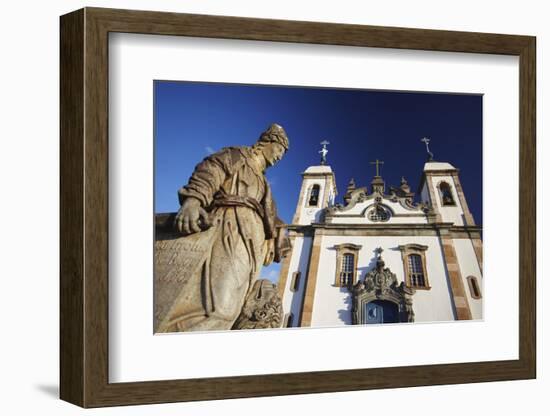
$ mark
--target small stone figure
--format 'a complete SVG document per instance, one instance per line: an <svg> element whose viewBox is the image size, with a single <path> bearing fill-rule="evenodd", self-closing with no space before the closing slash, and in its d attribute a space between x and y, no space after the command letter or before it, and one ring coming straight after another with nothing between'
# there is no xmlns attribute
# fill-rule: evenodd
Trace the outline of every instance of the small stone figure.
<svg viewBox="0 0 550 416"><path fill-rule="evenodd" d="M321 165L326 165L327 160L326 157L329 151L328 150L326 147L329 143L330 144L327 140L323 140L320 144L323 146L321 150L319 152L321 155Z"/></svg>
<svg viewBox="0 0 550 416"><path fill-rule="evenodd" d="M277 328L281 326L283 313L282 304L277 292L277 286L266 279L256 280L252 290L248 294L240 315L233 326L233 329L254 329Z"/></svg>

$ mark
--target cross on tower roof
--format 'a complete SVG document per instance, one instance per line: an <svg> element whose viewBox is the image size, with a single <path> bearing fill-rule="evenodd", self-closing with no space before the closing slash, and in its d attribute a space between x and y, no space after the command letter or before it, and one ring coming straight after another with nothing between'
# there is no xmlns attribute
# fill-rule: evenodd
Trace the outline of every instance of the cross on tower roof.
<svg viewBox="0 0 550 416"><path fill-rule="evenodd" d="M426 137L425 137L421 139L421 142L425 143L428 156L428 161L433 161L434 156L432 152L430 151L429 146L430 139Z"/></svg>
<svg viewBox="0 0 550 416"><path fill-rule="evenodd" d="M384 162L383 161L379 161L377 158L376 161L370 162L371 165L376 165L376 177L380 177L379 170L379 165L382 164L383 166Z"/></svg>

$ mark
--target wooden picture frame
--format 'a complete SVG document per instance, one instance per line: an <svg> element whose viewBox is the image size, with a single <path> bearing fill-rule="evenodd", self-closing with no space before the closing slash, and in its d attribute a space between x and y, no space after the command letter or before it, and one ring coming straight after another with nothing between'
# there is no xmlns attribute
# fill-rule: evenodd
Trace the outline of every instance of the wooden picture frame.
<svg viewBox="0 0 550 416"><path fill-rule="evenodd" d="M91 407L327 392L536 378L536 245L535 56L535 37L522 36L306 22L92 8L85 8L60 17L61 102L60 255L60 398L83 407ZM109 383L108 370L108 36L112 32L321 44L508 55L518 56L520 69L519 92L520 135L519 148L520 171L519 190L521 197L519 221L520 244L519 257L519 359L514 360L312 372L160 381Z"/></svg>

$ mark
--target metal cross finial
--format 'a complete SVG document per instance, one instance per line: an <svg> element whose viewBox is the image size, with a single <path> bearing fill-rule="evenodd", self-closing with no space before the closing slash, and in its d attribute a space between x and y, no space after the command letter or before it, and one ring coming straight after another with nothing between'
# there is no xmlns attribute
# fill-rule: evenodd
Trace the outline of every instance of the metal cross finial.
<svg viewBox="0 0 550 416"><path fill-rule="evenodd" d="M372 165L376 165L376 176L378 177L380 176L379 171L379 165L382 164L383 166L384 162L383 161L379 161L377 158L376 161L372 162L369 163Z"/></svg>
<svg viewBox="0 0 550 416"><path fill-rule="evenodd" d="M432 152L430 151L429 146L430 139L426 137L425 137L421 139L421 142L424 142L426 145L426 150L428 154L428 161L433 161L434 156Z"/></svg>
<svg viewBox="0 0 550 416"><path fill-rule="evenodd" d="M328 149L325 147L329 144L330 144L326 139L319 143L323 146L322 148L318 153L322 154L321 155L321 165L325 165L327 161L326 158L327 153L328 155Z"/></svg>

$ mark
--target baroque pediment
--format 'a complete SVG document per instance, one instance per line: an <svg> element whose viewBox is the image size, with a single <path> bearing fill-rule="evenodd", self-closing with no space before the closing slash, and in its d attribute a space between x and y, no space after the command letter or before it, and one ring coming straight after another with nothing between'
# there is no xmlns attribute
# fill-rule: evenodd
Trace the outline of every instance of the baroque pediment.
<svg viewBox="0 0 550 416"><path fill-rule="evenodd" d="M326 215L331 216L336 216L345 214L360 207L363 211L372 205L382 204L393 211L392 206L401 207L405 210L411 213L417 213L421 214L427 212L427 204L413 202L414 194L410 193L405 193L401 190L396 191L395 188L391 188L390 194L375 192L368 195L367 188L358 188L346 195L346 204L336 204L326 209Z"/></svg>

